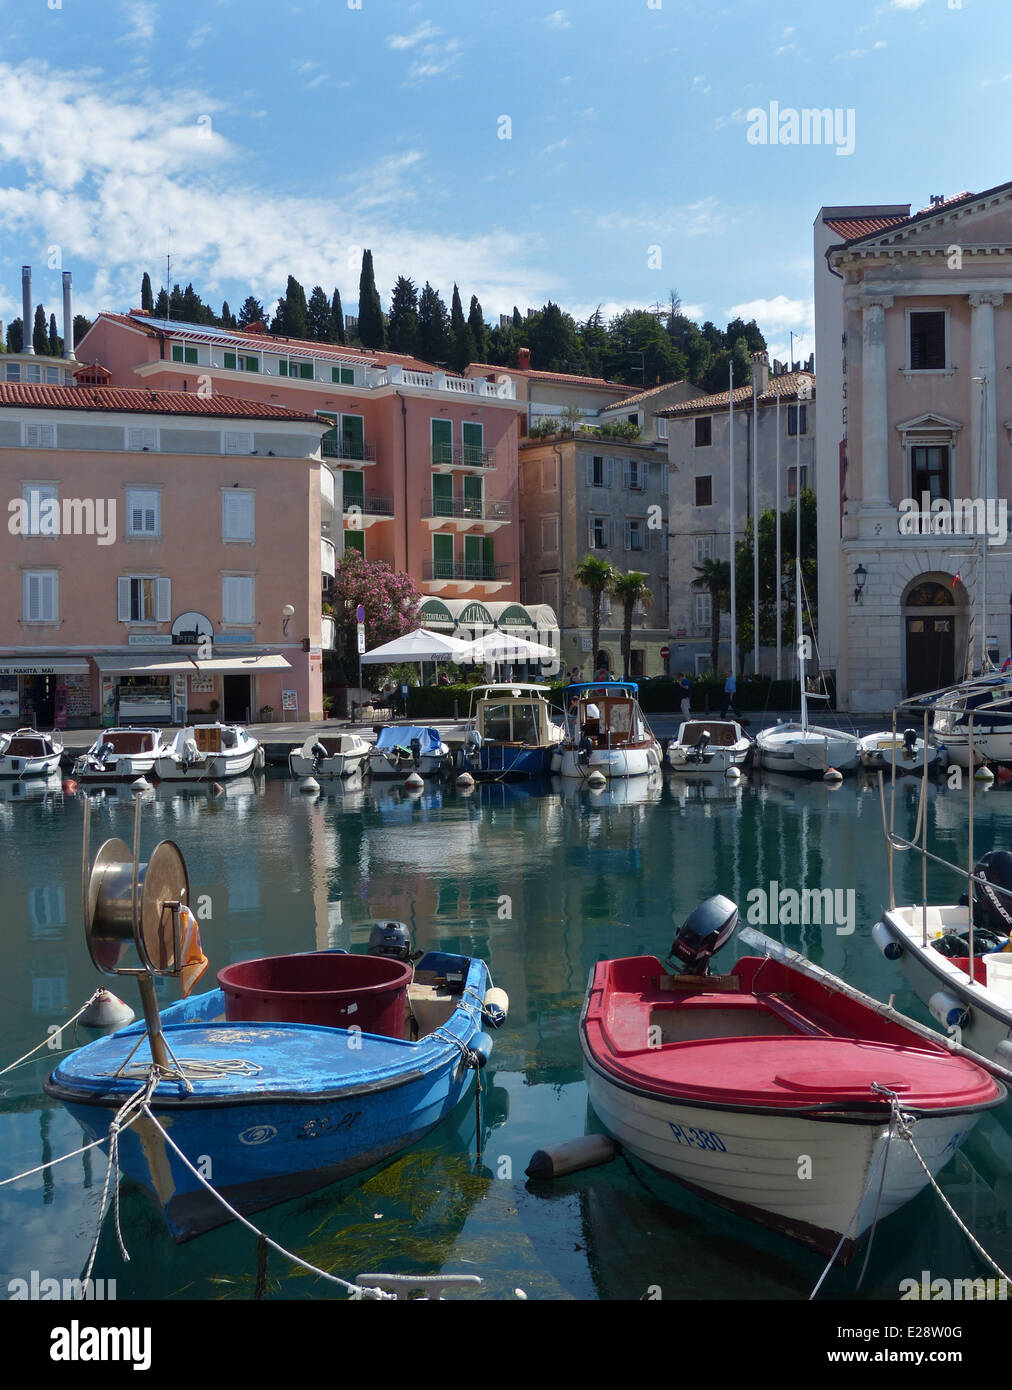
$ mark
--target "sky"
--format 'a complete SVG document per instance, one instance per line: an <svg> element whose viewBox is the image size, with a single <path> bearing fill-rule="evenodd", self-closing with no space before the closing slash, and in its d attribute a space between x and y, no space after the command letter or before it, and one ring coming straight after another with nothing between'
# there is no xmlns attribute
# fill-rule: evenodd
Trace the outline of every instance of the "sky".
<svg viewBox="0 0 1012 1390"><path fill-rule="evenodd" d="M909 202L918 211L933 195L982 190L1012 179L1012 7L1007 0L851 0L845 5L784 0L565 0L462 1L345 0L0 0L0 319L20 316L20 265L33 264L34 297L61 321L60 268L74 273L75 313L138 306L144 270L158 290L171 252L172 279L235 311L249 292L273 307L291 273L306 287L339 288L346 312L355 312L362 247L371 247L384 308L397 275L480 299L486 319L553 300L576 317L665 303L674 288L690 316L724 325L732 317L756 318L775 356L786 357L791 330L797 357L813 351L812 226L821 205ZM835 116L831 139L801 144L769 139L770 103L777 103L776 130L788 137L790 112L829 109Z"/></svg>

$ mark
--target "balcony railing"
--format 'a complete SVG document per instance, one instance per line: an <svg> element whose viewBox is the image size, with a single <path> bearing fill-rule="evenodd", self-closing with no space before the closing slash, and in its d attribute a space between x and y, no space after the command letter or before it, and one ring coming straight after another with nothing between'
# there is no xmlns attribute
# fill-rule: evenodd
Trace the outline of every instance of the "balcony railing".
<svg viewBox="0 0 1012 1390"><path fill-rule="evenodd" d="M437 560L425 562L423 566L423 580L429 581L440 580L462 582L507 582L511 566L505 563L501 564L478 562Z"/></svg>
<svg viewBox="0 0 1012 1390"><path fill-rule="evenodd" d="M336 643L336 622L334 618L324 614L321 619L321 648L324 650L334 650Z"/></svg>
<svg viewBox="0 0 1012 1390"><path fill-rule="evenodd" d="M321 568L323 573L333 579L336 571L336 552L333 543L324 537L321 541Z"/></svg>
<svg viewBox="0 0 1012 1390"><path fill-rule="evenodd" d="M478 469L490 469L495 467L495 451L485 449L472 445L448 444L431 444L431 467L456 467Z"/></svg>
<svg viewBox="0 0 1012 1390"><path fill-rule="evenodd" d="M480 499L452 498L423 498L421 504L421 518L426 519L443 517L479 521L509 521L511 517L511 505L509 501L492 501Z"/></svg>
<svg viewBox="0 0 1012 1390"><path fill-rule="evenodd" d="M345 515L353 506L361 514L373 516L393 516L393 504L391 499L377 496L352 493L345 493L343 500Z"/></svg>
<svg viewBox="0 0 1012 1390"><path fill-rule="evenodd" d="M374 444L342 437L324 435L321 441L321 452L323 457L365 462L376 462L376 449Z"/></svg>

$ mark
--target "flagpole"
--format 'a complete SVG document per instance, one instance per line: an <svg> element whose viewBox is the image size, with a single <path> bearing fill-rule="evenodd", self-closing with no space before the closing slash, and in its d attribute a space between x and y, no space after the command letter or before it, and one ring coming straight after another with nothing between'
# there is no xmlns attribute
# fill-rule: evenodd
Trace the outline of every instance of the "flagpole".
<svg viewBox="0 0 1012 1390"><path fill-rule="evenodd" d="M781 451L780 424L780 393L778 385L776 396L776 480L775 503L776 525L776 676L779 682L782 678L782 566L781 543Z"/></svg>
<svg viewBox="0 0 1012 1390"><path fill-rule="evenodd" d="M729 508L730 560L730 599L731 647L730 674L736 677L736 584L735 580L734 471L733 358L733 354L729 363Z"/></svg>
<svg viewBox="0 0 1012 1390"><path fill-rule="evenodd" d="M752 380L753 394L753 457L752 461L753 493L752 505L753 529L753 673L756 678L759 674L759 518L760 514L758 486L758 384L756 367L754 363Z"/></svg>

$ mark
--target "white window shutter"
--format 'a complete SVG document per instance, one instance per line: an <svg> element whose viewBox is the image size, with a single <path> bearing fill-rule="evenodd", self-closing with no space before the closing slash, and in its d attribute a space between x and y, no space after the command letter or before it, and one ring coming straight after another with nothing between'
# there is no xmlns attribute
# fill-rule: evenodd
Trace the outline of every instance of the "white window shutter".
<svg viewBox="0 0 1012 1390"><path fill-rule="evenodd" d="M607 459L607 485L609 488L613 486L614 471L613 470L614 462L613 458L609 457Z"/></svg>
<svg viewBox="0 0 1012 1390"><path fill-rule="evenodd" d="M641 462L641 486L644 490L646 489L649 477L649 460L645 460Z"/></svg>
<svg viewBox="0 0 1012 1390"><path fill-rule="evenodd" d="M127 577L117 577L117 620L122 622L129 621L131 616L131 579Z"/></svg>
<svg viewBox="0 0 1012 1390"><path fill-rule="evenodd" d="M158 578L156 582L155 611L155 621L160 622L166 622L171 620L171 580L167 578Z"/></svg>
<svg viewBox="0 0 1012 1390"><path fill-rule="evenodd" d="M231 576L223 577L222 604L223 621L228 624L236 621L233 614L234 600L234 589L235 581Z"/></svg>
<svg viewBox="0 0 1012 1390"><path fill-rule="evenodd" d="M631 463L628 459L623 462L623 485L626 490L630 489L631 485Z"/></svg>

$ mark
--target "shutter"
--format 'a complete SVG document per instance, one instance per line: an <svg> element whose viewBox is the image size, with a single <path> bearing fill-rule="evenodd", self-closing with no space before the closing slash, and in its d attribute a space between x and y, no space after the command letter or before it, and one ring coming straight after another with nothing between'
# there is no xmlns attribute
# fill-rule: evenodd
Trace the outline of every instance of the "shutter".
<svg viewBox="0 0 1012 1390"><path fill-rule="evenodd" d="M125 622L130 621L131 613L131 579L127 577L117 577L117 621Z"/></svg>
<svg viewBox="0 0 1012 1390"><path fill-rule="evenodd" d="M647 486L649 478L649 460L641 461L641 487L644 491Z"/></svg>
<svg viewBox="0 0 1012 1390"><path fill-rule="evenodd" d="M632 526L630 521L626 520L624 524L625 528L625 550L628 551L632 549Z"/></svg>
<svg viewBox="0 0 1012 1390"><path fill-rule="evenodd" d="M155 621L160 622L168 622L171 618L171 580L167 578L157 578L155 584Z"/></svg>
<svg viewBox="0 0 1012 1390"><path fill-rule="evenodd" d="M36 578L34 574L26 572L23 576L23 621L31 621L35 618L34 606L37 601L37 586L34 582Z"/></svg>
<svg viewBox="0 0 1012 1390"><path fill-rule="evenodd" d="M594 457L588 455L586 462L586 468L587 474L586 483L588 487L592 487L594 483Z"/></svg>
<svg viewBox="0 0 1012 1390"><path fill-rule="evenodd" d="M235 353L225 352L224 355L224 368L227 370L235 370L237 365L237 358Z"/></svg>
<svg viewBox="0 0 1012 1390"><path fill-rule="evenodd" d="M594 521L592 517L588 521L588 544L589 548L593 549L595 540L594 527Z"/></svg>

